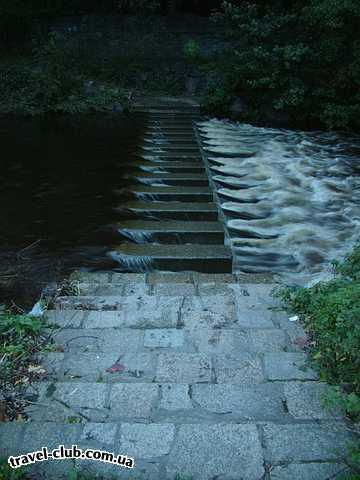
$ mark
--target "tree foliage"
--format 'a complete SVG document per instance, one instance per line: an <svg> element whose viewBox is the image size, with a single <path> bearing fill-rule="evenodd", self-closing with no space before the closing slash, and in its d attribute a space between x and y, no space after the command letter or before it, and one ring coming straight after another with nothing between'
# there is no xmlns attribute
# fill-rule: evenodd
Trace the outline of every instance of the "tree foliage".
<svg viewBox="0 0 360 480"><path fill-rule="evenodd" d="M245 95L255 111L261 116L265 107L288 113L294 122L303 126L321 125L331 129L360 128L360 40L358 36L358 28L360 24L360 3L356 0L307 0L300 2L268 2L261 4L243 2L240 6L230 2L223 2L222 9L214 15L214 19L226 22L228 34L239 46L213 62L212 68L215 72L219 87L232 96Z"/></svg>
<svg viewBox="0 0 360 480"><path fill-rule="evenodd" d="M44 40L35 41L30 59L20 60L14 64L13 60L0 65L0 114L15 113L25 115L33 115L51 112L64 113L83 113L93 111L107 111L121 107L127 108L127 101L124 90L110 81L90 81L81 62L81 55L83 51L79 51L73 48L71 34L60 34L52 31Z"/></svg>

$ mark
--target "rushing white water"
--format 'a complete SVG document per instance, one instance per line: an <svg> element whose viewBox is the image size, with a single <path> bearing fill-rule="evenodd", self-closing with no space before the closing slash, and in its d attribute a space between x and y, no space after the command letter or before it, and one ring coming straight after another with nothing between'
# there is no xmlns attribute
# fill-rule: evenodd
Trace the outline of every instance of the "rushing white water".
<svg viewBox="0 0 360 480"><path fill-rule="evenodd" d="M258 272L271 271L280 274L287 280L300 285L328 275L332 259L343 257L359 239L360 207L360 137L319 132L309 132L264 128L218 120L209 120L198 124L199 130L223 211L235 258L236 271Z"/></svg>

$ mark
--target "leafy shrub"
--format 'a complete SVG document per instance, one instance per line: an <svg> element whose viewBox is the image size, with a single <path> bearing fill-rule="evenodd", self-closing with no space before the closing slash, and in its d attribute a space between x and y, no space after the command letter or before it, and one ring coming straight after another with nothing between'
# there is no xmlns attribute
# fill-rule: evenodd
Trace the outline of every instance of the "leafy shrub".
<svg viewBox="0 0 360 480"><path fill-rule="evenodd" d="M15 64L3 65L0 69L0 113L16 113L33 115L38 113L55 112L80 113L91 111L102 111L111 109L114 105L121 104L126 108L126 98L125 93L110 82L105 82L101 85L95 84L91 95L86 92L85 84L88 79L81 70L80 54L72 48L71 36L51 32L46 39L35 43L31 62L19 62Z"/></svg>
<svg viewBox="0 0 360 480"><path fill-rule="evenodd" d="M305 327L312 339L311 356L320 374L320 379L329 383L332 387L329 393L324 399L324 403L330 407L337 405L354 421L360 422L360 274L360 245L342 262L334 262L336 277L331 281L319 283L310 288L285 289L278 293L287 304L290 310L300 315ZM358 442L352 446L349 452L348 462L356 471L360 471L360 446ZM355 479L360 477L354 475L345 479Z"/></svg>
<svg viewBox="0 0 360 480"><path fill-rule="evenodd" d="M303 2L280 2L280 8L270 2L265 2L265 7L259 2L237 6L230 2L223 2L222 9L214 15L214 19L226 22L229 37L233 39L235 46L232 53L227 55L228 68L224 69L223 61L214 60L213 68L221 79L222 72L231 72L232 82L226 82L230 96L244 95L254 112L258 112L261 119L269 108L286 112L290 115L294 124L305 126L321 125L331 129L360 129L360 43L358 39L357 30L360 19L360 3L356 0L307 0Z"/></svg>
<svg viewBox="0 0 360 480"><path fill-rule="evenodd" d="M2 405L0 421L9 420L22 419L22 410L25 405L22 393L27 387L31 381L41 378L46 372L41 366L36 364L36 357L39 352L46 348L49 342L49 333L45 331L47 324L46 319L27 315L17 315L6 311L0 315L0 355L1 359L0 368L0 390L2 394ZM16 480L19 477L11 476L8 478Z"/></svg>
<svg viewBox="0 0 360 480"><path fill-rule="evenodd" d="M360 314L360 283L337 279L331 282L319 284L309 289L301 289L294 294L290 296L291 304L294 311L303 315L305 327L311 332L315 343L313 356L320 368L321 378L333 384L340 384L345 392L342 396L343 404L348 413L356 417L360 414L360 367L359 360L360 328L358 321Z"/></svg>
<svg viewBox="0 0 360 480"><path fill-rule="evenodd" d="M306 328L313 338L312 357L316 363L322 379L335 386L332 397L329 401L335 401L341 405L350 417L356 420L360 420L360 295L360 247L356 247L343 263L335 263L336 275L333 280L319 283L310 288L288 289L281 292L281 296L287 303L292 311L300 314Z"/></svg>
<svg viewBox="0 0 360 480"><path fill-rule="evenodd" d="M29 358L36 349L39 342L40 335L45 325L43 320L39 318L31 317L24 315L16 315L5 313L0 316L0 334L1 340L0 349L0 353L3 358L0 371L0 382L3 386L16 380L14 377L21 372L15 373L16 368Z"/></svg>
<svg viewBox="0 0 360 480"><path fill-rule="evenodd" d="M26 472L26 467L24 470L23 468L19 469L12 469L7 462L7 459L3 458L5 459L0 459L0 480L26 480L27 477Z"/></svg>

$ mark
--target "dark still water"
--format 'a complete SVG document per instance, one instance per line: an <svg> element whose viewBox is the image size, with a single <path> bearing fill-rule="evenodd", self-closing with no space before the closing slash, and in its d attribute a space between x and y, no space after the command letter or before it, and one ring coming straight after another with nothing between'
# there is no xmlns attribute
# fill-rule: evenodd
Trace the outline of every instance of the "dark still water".
<svg viewBox="0 0 360 480"><path fill-rule="evenodd" d="M117 220L114 209L119 203L112 191L123 186L121 165L131 161L143 132L143 118L133 115L96 115L83 116L53 116L37 118L0 117L1 161L0 200L0 282L17 277L29 276L45 282L79 267L95 269L108 268L111 261L106 255L107 245L112 240L103 228Z"/></svg>

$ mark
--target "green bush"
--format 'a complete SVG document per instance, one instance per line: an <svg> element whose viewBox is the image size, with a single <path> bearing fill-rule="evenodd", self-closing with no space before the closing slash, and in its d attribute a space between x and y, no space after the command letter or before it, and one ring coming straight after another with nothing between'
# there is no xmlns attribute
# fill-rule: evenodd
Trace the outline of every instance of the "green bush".
<svg viewBox="0 0 360 480"><path fill-rule="evenodd" d="M0 457L0 480L27 480L26 469L12 469L7 462L7 459L1 459Z"/></svg>
<svg viewBox="0 0 360 480"><path fill-rule="evenodd" d="M244 3L240 6L236 6L231 2L224 2L221 11L217 12L213 19L226 22L229 37L234 41L233 52L227 52L225 60L213 59L212 70L217 72L219 80L230 74L232 81L225 81L230 96L244 96L260 120L269 108L287 113L294 124L304 126L323 126L330 129L360 129L360 43L357 33L360 20L360 3L356 0L307 0L303 2L280 2L280 8L270 2L264 2L265 6ZM224 61L229 65L224 70Z"/></svg>
<svg viewBox="0 0 360 480"><path fill-rule="evenodd" d="M3 64L0 68L0 113L14 113L35 115L35 114L51 112L80 113L91 111L102 111L111 109L113 105L120 104L124 107L128 106L126 96L123 90L117 87L110 81L94 82L91 94L87 93L85 85L88 81L87 73L82 70L83 64L80 57L83 52L73 47L71 36L52 32L44 40L35 42L31 59Z"/></svg>
<svg viewBox="0 0 360 480"><path fill-rule="evenodd" d="M334 386L331 397L327 401L339 403L351 418L355 420L360 420L360 278L360 247L356 247L343 263L334 263L336 275L333 280L319 283L310 288L288 289L283 290L280 294L293 312L300 314L305 327L312 339L311 355L320 373L320 377Z"/></svg>
<svg viewBox="0 0 360 480"><path fill-rule="evenodd" d="M0 314L0 336L1 340L0 349L0 354L2 358L0 373L0 385L4 388L8 385L14 384L17 380L23 376L22 366L28 362L31 357L37 351L40 344L42 345L41 333L45 326L45 321L39 318L31 317L24 315L15 315L8 313Z"/></svg>
<svg viewBox="0 0 360 480"><path fill-rule="evenodd" d="M360 245L342 262L334 262L335 276L333 280L319 283L309 288L288 288L278 292L288 306L289 310L300 315L303 324L311 340L311 346L310 353L315 367L319 371L320 379L329 383L332 387L324 400L325 405L331 407L338 406L355 422L360 422L360 276ZM348 462L356 471L360 471L360 446L358 442L350 448ZM359 478L355 475L349 478Z"/></svg>

